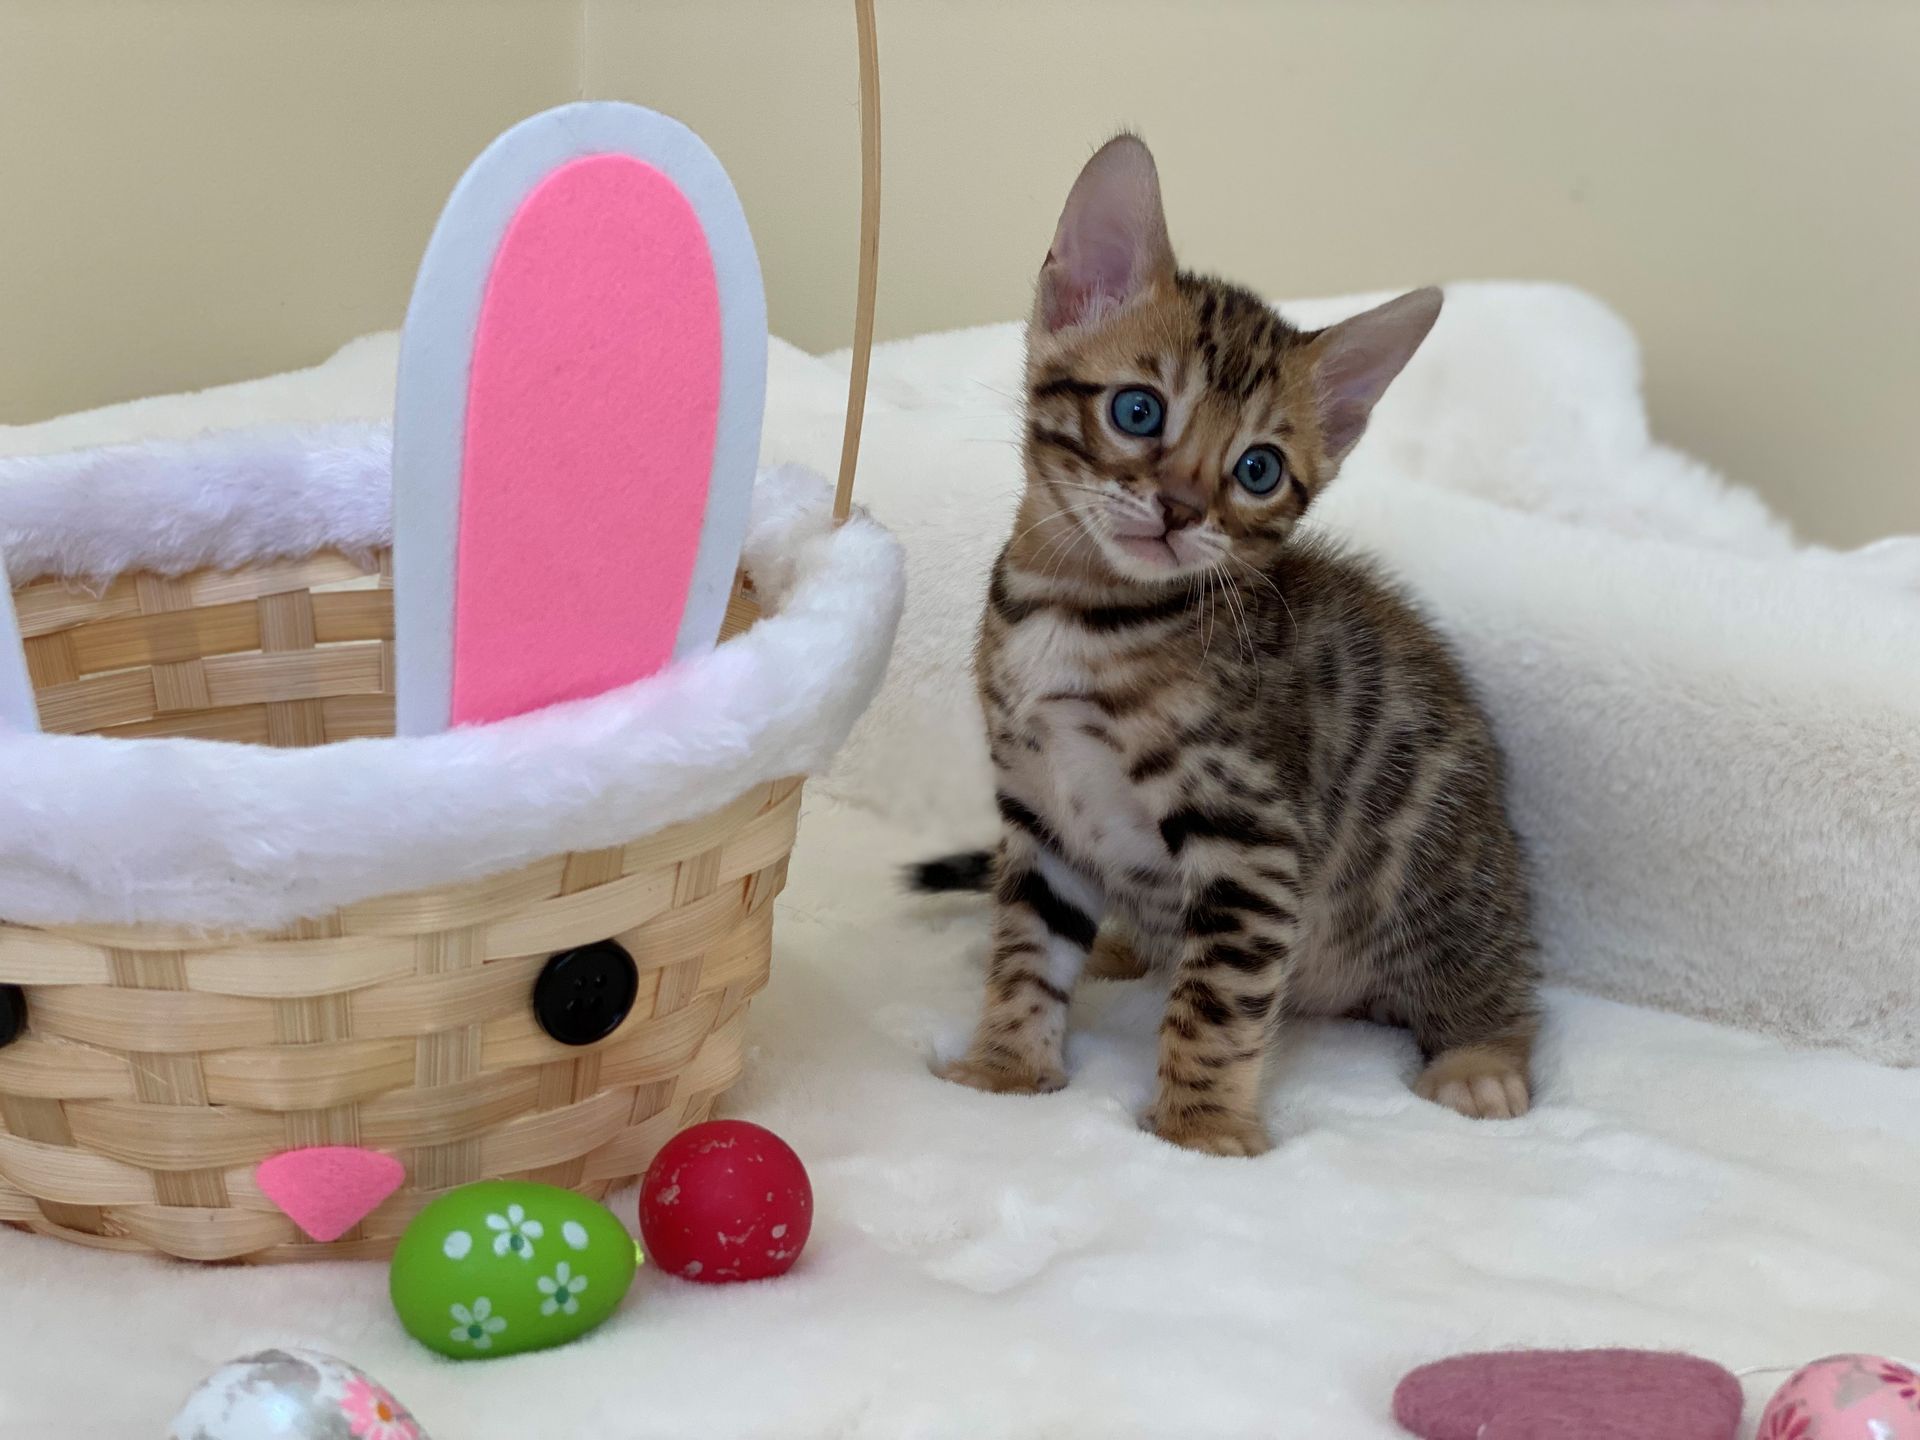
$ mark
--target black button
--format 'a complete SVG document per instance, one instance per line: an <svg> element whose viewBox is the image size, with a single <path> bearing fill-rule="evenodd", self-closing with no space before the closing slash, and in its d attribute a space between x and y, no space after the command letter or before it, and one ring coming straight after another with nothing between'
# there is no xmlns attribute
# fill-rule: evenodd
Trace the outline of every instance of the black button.
<svg viewBox="0 0 1920 1440"><path fill-rule="evenodd" d="M616 1030L632 1010L639 987L638 969L628 952L615 941L606 940L554 954L543 969L534 986L533 1005L538 1023L553 1039L570 1046L590 1045L607 1037Z"/></svg>
<svg viewBox="0 0 1920 1440"><path fill-rule="evenodd" d="M8 1045L25 1032L27 1021L27 1012L24 992L20 986L12 984L0 984L0 1048Z"/></svg>

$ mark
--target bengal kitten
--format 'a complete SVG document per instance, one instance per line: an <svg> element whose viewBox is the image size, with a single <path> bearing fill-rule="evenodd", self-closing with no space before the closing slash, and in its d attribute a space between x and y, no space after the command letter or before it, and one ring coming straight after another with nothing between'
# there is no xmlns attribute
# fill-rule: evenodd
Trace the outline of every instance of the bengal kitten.
<svg viewBox="0 0 1920 1440"><path fill-rule="evenodd" d="M1428 1059L1415 1090L1468 1116L1511 1117L1526 1111L1538 981L1522 858L1503 806L1501 761L1487 722L1442 640L1362 563L1293 530L1361 436L1373 406L1436 322L1442 295L1424 288L1320 332L1298 331L1247 290L1176 269L1150 151L1125 134L1095 154L1074 184L1042 271L1028 334L1025 492L1013 534L993 569L976 660L1004 826L997 851L921 866L921 888L994 888L996 900L986 1010L970 1049L944 1075L986 1091L1029 1093L1061 1088L1069 995L1097 944L1106 969L1128 967L1126 950L1173 967L1148 1127L1174 1144L1226 1156L1269 1149L1259 1103L1264 1056L1282 1015L1363 1013L1409 1026Z"/></svg>

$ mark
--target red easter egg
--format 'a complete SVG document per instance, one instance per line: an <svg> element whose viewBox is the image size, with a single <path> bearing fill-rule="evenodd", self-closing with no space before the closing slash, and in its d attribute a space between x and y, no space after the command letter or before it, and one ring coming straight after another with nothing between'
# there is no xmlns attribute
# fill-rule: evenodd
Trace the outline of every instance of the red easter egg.
<svg viewBox="0 0 1920 1440"><path fill-rule="evenodd" d="M760 1126L735 1119L697 1124L671 1139L655 1158L642 1183L639 1198L639 1220L648 1261L681 1278L707 1283L755 1280L784 1274L795 1263L809 1235L812 1215L812 1189L800 1158L782 1139Z"/></svg>

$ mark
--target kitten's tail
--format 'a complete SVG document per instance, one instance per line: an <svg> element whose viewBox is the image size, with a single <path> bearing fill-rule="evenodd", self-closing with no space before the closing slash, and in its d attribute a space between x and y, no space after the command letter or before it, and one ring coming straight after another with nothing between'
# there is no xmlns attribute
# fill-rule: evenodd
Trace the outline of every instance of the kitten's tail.
<svg viewBox="0 0 1920 1440"><path fill-rule="evenodd" d="M919 862L906 867L905 878L909 889L922 893L977 892L983 893L992 890L994 882L994 854L987 849L952 854Z"/></svg>

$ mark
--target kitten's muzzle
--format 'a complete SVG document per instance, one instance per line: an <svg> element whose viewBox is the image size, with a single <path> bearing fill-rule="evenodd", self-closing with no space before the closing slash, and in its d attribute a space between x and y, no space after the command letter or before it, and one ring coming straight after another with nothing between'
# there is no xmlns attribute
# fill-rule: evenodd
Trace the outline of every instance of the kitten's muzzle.
<svg viewBox="0 0 1920 1440"><path fill-rule="evenodd" d="M1156 572L1177 571L1194 562L1193 557L1182 553L1181 532L1193 529L1205 516L1205 502L1177 489L1163 489L1155 495L1157 519L1133 510L1108 517L1107 530L1110 542L1123 555L1136 564Z"/></svg>
<svg viewBox="0 0 1920 1440"><path fill-rule="evenodd" d="M1205 516L1205 505L1176 492L1162 491L1157 497L1158 506L1163 520L1164 533L1170 533L1197 523Z"/></svg>
<svg viewBox="0 0 1920 1440"><path fill-rule="evenodd" d="M1205 506L1179 494L1162 491L1155 496L1158 522L1144 516L1126 515L1112 523L1111 532L1116 538L1128 540L1162 540L1173 533L1199 523L1205 516Z"/></svg>

